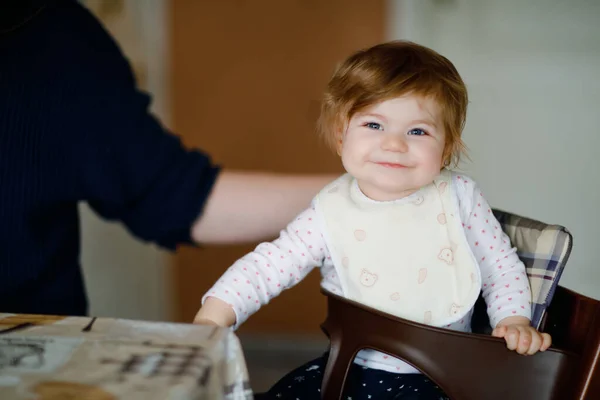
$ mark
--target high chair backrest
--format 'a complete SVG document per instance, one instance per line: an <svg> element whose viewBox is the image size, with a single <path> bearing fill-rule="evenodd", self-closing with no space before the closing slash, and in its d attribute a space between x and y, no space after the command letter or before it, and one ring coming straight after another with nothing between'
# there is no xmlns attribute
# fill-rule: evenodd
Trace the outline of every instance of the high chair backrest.
<svg viewBox="0 0 600 400"><path fill-rule="evenodd" d="M532 326L539 328L542 323L545 312L554 294L572 248L572 237L566 228L556 225L550 225L534 220L498 210L492 210L495 216L514 247L516 247L518 256L525 265L530 284L532 295Z"/></svg>

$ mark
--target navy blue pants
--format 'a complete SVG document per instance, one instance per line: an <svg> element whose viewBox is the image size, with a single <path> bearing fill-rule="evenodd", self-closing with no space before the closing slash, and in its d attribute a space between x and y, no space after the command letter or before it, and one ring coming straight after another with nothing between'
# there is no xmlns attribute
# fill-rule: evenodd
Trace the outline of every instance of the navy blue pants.
<svg viewBox="0 0 600 400"><path fill-rule="evenodd" d="M425 376L420 374L399 374L363 367L353 363L349 372L344 389L344 400L391 399L449 400L442 390ZM327 361L328 353L321 357L307 363L288 374L280 380L266 393L254 395L256 400L298 400L321 399L320 391L324 369Z"/></svg>

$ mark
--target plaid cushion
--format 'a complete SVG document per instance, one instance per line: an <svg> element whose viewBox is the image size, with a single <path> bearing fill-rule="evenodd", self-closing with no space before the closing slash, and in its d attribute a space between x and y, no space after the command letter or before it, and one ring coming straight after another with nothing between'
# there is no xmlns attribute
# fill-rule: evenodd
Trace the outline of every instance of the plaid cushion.
<svg viewBox="0 0 600 400"><path fill-rule="evenodd" d="M550 225L530 219L498 210L492 210L516 250L519 257L525 265L529 280L532 293L532 325L538 330L546 309L551 301L563 270L569 257L572 246L572 236L566 228L556 225Z"/></svg>

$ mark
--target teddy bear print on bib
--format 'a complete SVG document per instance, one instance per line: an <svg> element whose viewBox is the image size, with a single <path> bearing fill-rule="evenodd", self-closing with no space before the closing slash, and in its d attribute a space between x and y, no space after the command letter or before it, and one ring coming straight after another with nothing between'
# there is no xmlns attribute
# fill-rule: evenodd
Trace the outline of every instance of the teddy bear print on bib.
<svg viewBox="0 0 600 400"><path fill-rule="evenodd" d="M322 190L316 198L315 209L324 229L324 236L341 283L344 296L350 299L402 318L436 326L443 326L460 320L472 308L480 293L481 279L478 265L468 245L461 223L457 217L458 211L450 171L444 169L435 181L408 197L396 201L378 202L369 199L361 192L355 179L347 173Z"/></svg>

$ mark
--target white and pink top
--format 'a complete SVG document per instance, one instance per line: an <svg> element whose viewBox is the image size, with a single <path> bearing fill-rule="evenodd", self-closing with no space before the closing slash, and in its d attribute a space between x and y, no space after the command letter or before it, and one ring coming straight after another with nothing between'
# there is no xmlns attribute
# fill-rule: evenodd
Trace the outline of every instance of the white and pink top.
<svg viewBox="0 0 600 400"><path fill-rule="evenodd" d="M355 180L347 173L323 189L316 197L311 208L304 211L282 231L279 238L272 242L259 244L255 250L235 262L205 295L219 298L232 306L237 316L235 329L271 299L299 282L315 267L321 267L321 286L326 290L391 314L418 322L468 333L474 304L481 290L487 304L492 328L503 318L511 316L531 317L531 294L524 267L474 181L463 175L444 170L434 182L411 195L398 200L382 202L371 200L362 193ZM366 367L401 373L419 372L403 361L373 350L361 350L354 361Z"/></svg>

